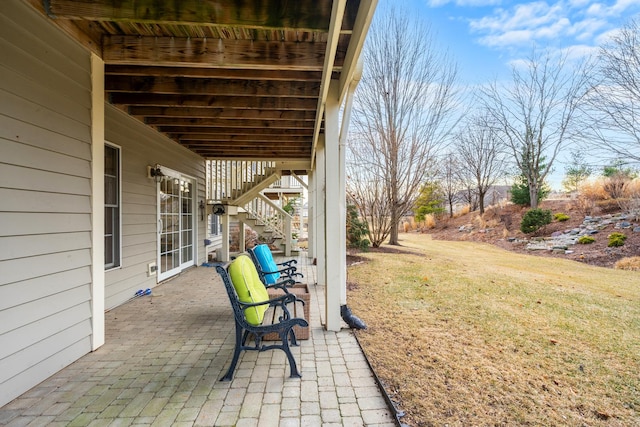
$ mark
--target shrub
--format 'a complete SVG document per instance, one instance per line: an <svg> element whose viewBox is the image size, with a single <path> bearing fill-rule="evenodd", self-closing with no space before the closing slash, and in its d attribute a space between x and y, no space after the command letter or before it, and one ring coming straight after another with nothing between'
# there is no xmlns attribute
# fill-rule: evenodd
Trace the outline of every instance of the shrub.
<svg viewBox="0 0 640 427"><path fill-rule="evenodd" d="M557 213L552 217L557 221L562 222L566 221L570 219L570 216L564 213Z"/></svg>
<svg viewBox="0 0 640 427"><path fill-rule="evenodd" d="M619 211L620 207L618 203L618 200L610 199L606 199L608 200L601 200L596 202L596 205L599 209L601 213L614 213Z"/></svg>
<svg viewBox="0 0 640 427"><path fill-rule="evenodd" d="M537 209L532 209L526 212L523 217L520 226L520 230L524 233L531 233L552 222L552 215L551 210L547 210L536 208Z"/></svg>
<svg viewBox="0 0 640 427"><path fill-rule="evenodd" d="M585 198L592 201L608 199L608 194L604 188L604 184L602 180L598 180L585 182L580 186L579 191L580 195Z"/></svg>
<svg viewBox="0 0 640 427"><path fill-rule="evenodd" d="M370 241L366 237L368 234L368 227L366 222L362 221L359 217L357 209L355 205L347 204L347 210L346 227L347 247L352 248L356 248L365 251L370 247Z"/></svg>
<svg viewBox="0 0 640 427"><path fill-rule="evenodd" d="M613 232L615 233L611 233L608 237L608 247L618 247L623 246L625 241L627 237L625 234L617 232Z"/></svg>
<svg viewBox="0 0 640 427"><path fill-rule="evenodd" d="M425 227L429 229L435 228L436 224L436 219L434 215L432 214L426 214L424 219Z"/></svg>
<svg viewBox="0 0 640 427"><path fill-rule="evenodd" d="M590 244L595 242L595 238L591 237L593 236L588 236L584 235L586 236L581 236L577 241L577 243L582 244Z"/></svg>
<svg viewBox="0 0 640 427"><path fill-rule="evenodd" d="M471 209L471 205L467 204L454 213L454 218L455 218L466 215L466 214L470 213Z"/></svg>
<svg viewBox="0 0 640 427"><path fill-rule="evenodd" d="M636 271L640 271L640 256L630 257L624 258L616 262L615 267L616 269Z"/></svg>

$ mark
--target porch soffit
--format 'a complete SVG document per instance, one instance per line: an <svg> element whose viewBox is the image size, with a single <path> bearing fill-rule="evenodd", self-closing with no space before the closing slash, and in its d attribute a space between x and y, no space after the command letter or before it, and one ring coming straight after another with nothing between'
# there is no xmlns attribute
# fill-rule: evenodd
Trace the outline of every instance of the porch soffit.
<svg viewBox="0 0 640 427"><path fill-rule="evenodd" d="M277 160L311 167L315 140L323 130L324 88L330 79L347 86L377 1L369 0L299 0L295 1L253 0L166 0L25 0L105 61L106 100L187 148L207 159L232 159Z"/></svg>

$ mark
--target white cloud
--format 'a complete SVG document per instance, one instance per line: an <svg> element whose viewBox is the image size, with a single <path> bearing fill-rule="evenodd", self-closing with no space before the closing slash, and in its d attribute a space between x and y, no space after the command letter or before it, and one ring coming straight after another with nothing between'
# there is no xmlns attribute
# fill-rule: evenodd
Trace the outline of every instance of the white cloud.
<svg viewBox="0 0 640 427"><path fill-rule="evenodd" d="M554 22L558 19L560 8L556 6L551 7L544 2L531 2L533 3L517 5L511 10L497 8L493 16L487 16L477 20L471 20L470 25L471 29L477 31L482 31L503 32L515 30L526 29L532 30L537 27Z"/></svg>
<svg viewBox="0 0 640 427"><path fill-rule="evenodd" d="M598 53L598 48L594 46L590 45L583 45L573 45L565 48L561 50L561 54L566 57L568 61L579 61L590 56L594 56Z"/></svg>
<svg viewBox="0 0 640 427"><path fill-rule="evenodd" d="M568 5L573 8L583 8L590 3L591 0L568 0Z"/></svg>
<svg viewBox="0 0 640 427"><path fill-rule="evenodd" d="M533 37L532 32L527 30L518 30L516 31L508 31L500 34L490 35L481 38L480 40L482 44L492 47L499 47L517 45L524 45L530 43Z"/></svg>
<svg viewBox="0 0 640 427"><path fill-rule="evenodd" d="M615 14L620 15L624 13L629 9L630 9L635 6L638 6L638 1L636 0L617 0L614 5L610 8L611 13Z"/></svg>
<svg viewBox="0 0 640 427"><path fill-rule="evenodd" d="M453 4L460 7L477 7L494 6L502 4L502 0L427 0L427 5L430 7L440 7L444 6L448 4Z"/></svg>
<svg viewBox="0 0 640 427"><path fill-rule="evenodd" d="M540 39L552 39L561 36L571 28L571 21L561 13L563 9L558 5L549 6L546 2L534 2L527 4L518 5L510 10L502 9L496 10L493 15L470 21L470 27L473 32L486 35L480 37L480 42L489 46L501 46L529 44Z"/></svg>
<svg viewBox="0 0 640 427"><path fill-rule="evenodd" d="M640 13L640 0L550 0L550 2L540 0L527 3L518 4L508 8L496 8L483 17L469 20L470 32L476 36L479 43L494 48L516 48L534 43L545 45L595 44L602 38L602 34L620 26L623 19L630 16L632 12Z"/></svg>
<svg viewBox="0 0 640 427"><path fill-rule="evenodd" d="M605 28L607 28L609 24L606 20L598 18L587 18L573 24L568 34L573 36L577 40L583 42L588 42L592 40L597 33Z"/></svg>
<svg viewBox="0 0 640 427"><path fill-rule="evenodd" d="M596 3L591 5L587 8L586 13L588 15L600 17L606 15L605 9L604 5L603 5L599 3Z"/></svg>
<svg viewBox="0 0 640 427"><path fill-rule="evenodd" d="M619 34L620 29L618 28L604 32L597 37L596 37L595 41L597 45L602 45L607 43L611 41L612 38Z"/></svg>

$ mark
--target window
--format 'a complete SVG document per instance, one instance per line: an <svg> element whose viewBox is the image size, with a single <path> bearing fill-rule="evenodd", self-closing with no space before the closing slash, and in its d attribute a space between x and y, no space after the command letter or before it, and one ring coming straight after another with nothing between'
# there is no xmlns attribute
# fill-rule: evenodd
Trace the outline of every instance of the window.
<svg viewBox="0 0 640 427"><path fill-rule="evenodd" d="M120 149L109 145L105 145L104 172L105 233L105 269L110 269L120 267L121 263L120 234L121 236L120 223L120 212L121 208L120 195Z"/></svg>
<svg viewBox="0 0 640 427"><path fill-rule="evenodd" d="M216 236L221 234L222 230L221 231L220 216L218 215L210 214L209 217L209 235L212 236Z"/></svg>

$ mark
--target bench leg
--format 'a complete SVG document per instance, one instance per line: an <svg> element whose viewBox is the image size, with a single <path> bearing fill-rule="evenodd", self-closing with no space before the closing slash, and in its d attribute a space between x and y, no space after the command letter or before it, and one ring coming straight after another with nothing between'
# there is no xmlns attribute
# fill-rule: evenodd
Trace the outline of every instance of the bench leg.
<svg viewBox="0 0 640 427"><path fill-rule="evenodd" d="M219 381L232 381L234 371L238 361L239 357L244 341L243 333L242 329L236 323L236 341L235 345L234 354L229 368L225 375Z"/></svg>
<svg viewBox="0 0 640 427"><path fill-rule="evenodd" d="M282 349L285 353L288 359L290 367L290 378L301 378L301 374L299 373L295 359L292 354L289 346L288 337L289 333L294 331L291 330L286 332L281 332L280 335L282 342Z"/></svg>

